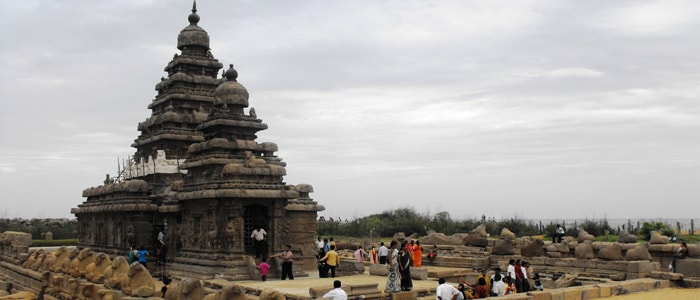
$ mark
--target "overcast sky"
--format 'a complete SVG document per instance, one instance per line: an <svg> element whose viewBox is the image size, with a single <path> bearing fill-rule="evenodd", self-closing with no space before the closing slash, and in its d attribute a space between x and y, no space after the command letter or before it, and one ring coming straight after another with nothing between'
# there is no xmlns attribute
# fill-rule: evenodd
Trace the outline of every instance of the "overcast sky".
<svg viewBox="0 0 700 300"><path fill-rule="evenodd" d="M275 142L280 146L277 154L287 162L287 184L309 183L315 187L312 197L327 208L319 215L350 219L405 206L429 214L448 210L453 218L491 217L500 218L699 218L700 210L700 1L198 1L199 25L209 33L213 55L225 65L233 62L259 116L270 128L259 133L258 142ZM188 0L0 1L0 217L73 217L69 210L84 201L82 190L102 184L106 173L116 174L117 161L135 153L130 144L138 135L137 124L152 114L147 106L156 96L154 88L175 53L178 33L186 26L192 3Z"/></svg>

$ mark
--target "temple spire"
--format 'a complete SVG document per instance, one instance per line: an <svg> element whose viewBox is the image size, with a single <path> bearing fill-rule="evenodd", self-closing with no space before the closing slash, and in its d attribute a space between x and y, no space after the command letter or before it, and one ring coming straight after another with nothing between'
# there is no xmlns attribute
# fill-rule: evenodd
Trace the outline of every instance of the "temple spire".
<svg viewBox="0 0 700 300"><path fill-rule="evenodd" d="M197 25L197 24L200 19L197 13L196 5L196 1L197 0L193 1L192 13L189 15L188 20L190 23L190 25Z"/></svg>

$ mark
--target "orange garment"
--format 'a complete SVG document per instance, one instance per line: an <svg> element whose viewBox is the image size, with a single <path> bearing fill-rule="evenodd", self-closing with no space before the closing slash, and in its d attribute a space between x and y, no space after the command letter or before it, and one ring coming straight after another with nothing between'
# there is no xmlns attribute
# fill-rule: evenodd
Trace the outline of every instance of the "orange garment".
<svg viewBox="0 0 700 300"><path fill-rule="evenodd" d="M377 250L374 248L373 247L370 251L372 263L375 264L377 264L378 263L377 258Z"/></svg>
<svg viewBox="0 0 700 300"><path fill-rule="evenodd" d="M421 267L422 263L422 255L423 249L421 245L416 244L416 245L413 246L413 250L412 254L413 264L414 267Z"/></svg>

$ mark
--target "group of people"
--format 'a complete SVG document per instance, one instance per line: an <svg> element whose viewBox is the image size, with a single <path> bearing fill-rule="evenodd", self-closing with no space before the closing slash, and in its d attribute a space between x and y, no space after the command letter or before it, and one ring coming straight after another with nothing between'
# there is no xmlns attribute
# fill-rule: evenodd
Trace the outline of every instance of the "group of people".
<svg viewBox="0 0 700 300"><path fill-rule="evenodd" d="M518 260L510 260L506 275L501 274L501 268L495 268L492 276L487 275L487 269L481 269L481 273L473 284L462 278L457 286L446 284L444 278L439 279L439 285L436 291L437 299L446 300L453 300L474 299L501 296L526 292L532 290L544 290L538 273L534 272L527 262L522 262ZM516 274L514 277L510 274ZM533 281L531 285L530 280Z"/></svg>

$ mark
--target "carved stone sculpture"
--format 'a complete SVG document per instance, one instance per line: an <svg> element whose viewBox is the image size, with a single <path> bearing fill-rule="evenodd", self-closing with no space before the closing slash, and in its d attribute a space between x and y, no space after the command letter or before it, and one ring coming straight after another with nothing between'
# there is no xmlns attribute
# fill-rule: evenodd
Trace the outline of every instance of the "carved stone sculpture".
<svg viewBox="0 0 700 300"><path fill-rule="evenodd" d="M588 240L592 242L595 241L595 236L592 235L582 228L580 229L579 230L578 239L576 240L580 243L582 243L587 240Z"/></svg>
<svg viewBox="0 0 700 300"><path fill-rule="evenodd" d="M650 260L652 259L651 255L648 250L649 246L649 244L647 243L643 243L632 249L628 250L625 256L626 260L630 261L637 260Z"/></svg>
<svg viewBox="0 0 700 300"><path fill-rule="evenodd" d="M122 291L126 294L131 296L140 297L149 297L154 294L156 285L156 281L152 277L149 271L141 264L137 262L131 264L127 273L128 277L128 282L125 284L122 283Z"/></svg>
<svg viewBox="0 0 700 300"><path fill-rule="evenodd" d="M494 248L492 250L492 254L497 255L511 255L515 254L515 252L512 245L512 241L508 240L497 240L496 239Z"/></svg>
<svg viewBox="0 0 700 300"><path fill-rule="evenodd" d="M667 244L669 241L668 237L664 235L657 231L651 231L650 239L649 243L652 244Z"/></svg>
<svg viewBox="0 0 700 300"><path fill-rule="evenodd" d="M586 240L581 243L575 248L575 257L579 259L591 259L595 257L595 255L593 251L592 243L590 240Z"/></svg>
<svg viewBox="0 0 700 300"><path fill-rule="evenodd" d="M536 239L532 241L521 247L521 255L527 257L531 257L544 256L545 254L544 248L544 243L541 239Z"/></svg>
<svg viewBox="0 0 700 300"><path fill-rule="evenodd" d="M282 293L277 290L275 290L266 288L262 290L262 291L259 298L261 300L286 300L286 298Z"/></svg>
<svg viewBox="0 0 700 300"><path fill-rule="evenodd" d="M88 265L94 262L95 257L93 252L90 248L86 248L81 250L77 257L72 261L71 266L71 276L76 277L83 277L85 274Z"/></svg>
<svg viewBox="0 0 700 300"><path fill-rule="evenodd" d="M622 255L622 249L620 245L616 243L614 243L603 248L599 251L598 256L599 259L612 260L624 260L624 257Z"/></svg>
<svg viewBox="0 0 700 300"><path fill-rule="evenodd" d="M102 283L105 278L105 272L107 268L111 269L111 261L108 255L104 253L98 253L95 257L94 262L87 266L85 274L85 278L89 281L95 283Z"/></svg>
<svg viewBox="0 0 700 300"><path fill-rule="evenodd" d="M124 257L119 256L112 260L110 267L105 270L105 278L104 283L107 288L117 289L121 288L121 282L128 282L128 274L129 265Z"/></svg>
<svg viewBox="0 0 700 300"><path fill-rule="evenodd" d="M564 288L572 286L574 282L579 275L579 273L578 272L574 272L569 274L565 274L559 278L555 281L555 287L558 288Z"/></svg>
<svg viewBox="0 0 700 300"><path fill-rule="evenodd" d="M500 235L500 239L512 241L516 239L516 235L511 231L507 228L503 228Z"/></svg>
<svg viewBox="0 0 700 300"><path fill-rule="evenodd" d="M619 243L637 243L637 236L631 234L625 230L623 230L620 234L618 240Z"/></svg>
<svg viewBox="0 0 700 300"><path fill-rule="evenodd" d="M224 286L221 290L211 294L205 296L203 300L247 300L247 295L246 297L244 290L240 286L236 284Z"/></svg>
<svg viewBox="0 0 700 300"><path fill-rule="evenodd" d="M198 279L192 278L188 278L184 280L173 284L167 289L164 299L169 300L200 300L204 298L206 294L202 281Z"/></svg>

